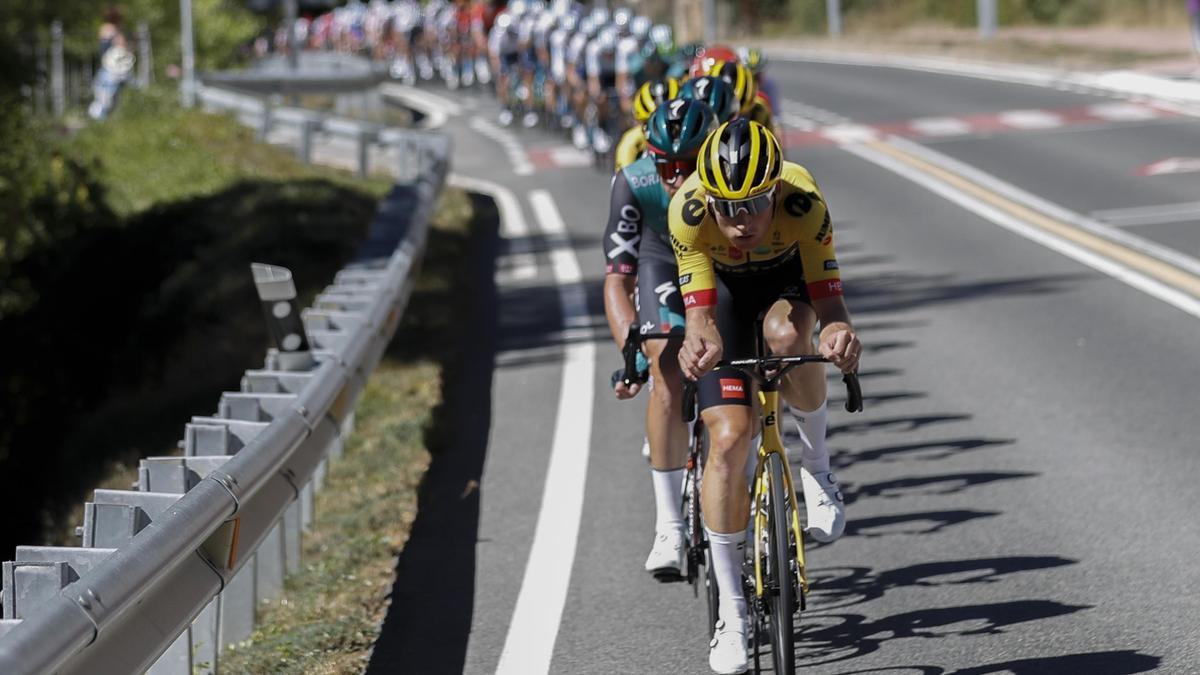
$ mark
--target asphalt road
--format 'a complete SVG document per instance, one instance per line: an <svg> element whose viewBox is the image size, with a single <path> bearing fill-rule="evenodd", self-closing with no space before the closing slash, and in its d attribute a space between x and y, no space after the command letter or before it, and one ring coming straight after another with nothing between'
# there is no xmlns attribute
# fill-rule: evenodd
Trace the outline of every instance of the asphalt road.
<svg viewBox="0 0 1200 675"><path fill-rule="evenodd" d="M1109 265L1093 264L997 225L996 217L933 193L910 162L890 169L878 158L892 147L802 143L787 153L813 171L831 206L848 303L867 349L862 368L867 411L852 416L840 411L836 379L831 379L830 445L849 503L847 536L809 552L815 580L809 608L798 624L798 660L809 673L1200 673L1199 462L1200 315L1186 311L1197 277L1148 262L1141 272L1164 275L1184 300L1166 302ZM606 388L619 357L603 325L601 236L607 212L609 178L595 169L577 166L562 140L541 131L495 131L496 106L480 94L437 92L462 106L446 125L455 140L454 172L509 189L527 227L499 222L494 273L480 283L497 310L463 318L491 359L489 377L465 376L458 386L490 386L490 409L472 411L491 430L463 452L477 460L480 475L451 474L448 496L463 482L478 481L478 507L420 543L453 574L439 574L436 564L380 641L408 672L521 672L501 660L502 651L545 650L549 662L527 673L706 673L706 604L684 584L659 584L640 569L653 535L653 502L647 465L640 455L643 402L616 402ZM1113 97L888 68L776 61L772 68L791 107L791 123L894 125L922 117L967 119L966 131L908 139L1050 202L1188 256L1200 257L1200 217L1179 206L1200 200L1200 173L1148 175L1144 167L1172 157L1200 157L1200 120L1184 115L1082 120L1060 125L983 122L1012 111L1072 111L1115 103ZM552 450L566 440L561 456L587 469L580 482L554 485L582 500L576 525L561 501L544 504ZM587 304L565 332L558 272L571 252L579 262ZM572 349L591 340L597 346L592 381L562 382ZM545 189L565 221L566 237L547 233L529 194ZM532 616L557 628L524 634L511 626L523 592L538 600ZM580 387L594 388L587 425L572 417L556 428L562 399L578 401ZM547 519L542 536L550 572L526 577L540 517ZM1092 258L1121 259L1126 246L1090 248ZM558 619L553 572L562 574L565 594Z"/></svg>

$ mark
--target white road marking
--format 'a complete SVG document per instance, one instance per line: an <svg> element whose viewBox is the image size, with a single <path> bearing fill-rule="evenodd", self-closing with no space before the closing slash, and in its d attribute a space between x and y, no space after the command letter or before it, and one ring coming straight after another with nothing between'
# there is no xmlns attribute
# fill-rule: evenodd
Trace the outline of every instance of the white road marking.
<svg viewBox="0 0 1200 675"><path fill-rule="evenodd" d="M463 114L463 107L456 102L420 89L396 83L386 83L379 86L382 96L398 99L427 115L421 127L432 129L442 127L449 116L459 116Z"/></svg>
<svg viewBox="0 0 1200 675"><path fill-rule="evenodd" d="M1108 275L1151 296L1163 301L1195 317L1200 319L1200 300L1110 259L1094 253L1072 242L1033 226L996 207L951 186L921 171L913 171L911 167L896 159L879 151L860 145L846 145L844 150L917 183L934 193L1008 230Z"/></svg>
<svg viewBox="0 0 1200 675"><path fill-rule="evenodd" d="M1196 276L1200 276L1200 260L1174 249L1111 226L1068 209L1002 180L979 169L923 145L899 138L891 138L889 144L953 173L957 174L1002 196L1090 233L1180 268Z"/></svg>
<svg viewBox="0 0 1200 675"><path fill-rule="evenodd" d="M1138 104L1118 102L1094 105L1087 108L1088 113L1094 117L1110 121L1137 121L1155 119L1162 117L1161 113L1153 108Z"/></svg>
<svg viewBox="0 0 1200 675"><path fill-rule="evenodd" d="M534 174L534 168L519 140L510 132L500 128L481 117L474 117L469 124L472 129L494 140L502 146L508 156L513 168L515 175L526 176Z"/></svg>
<svg viewBox="0 0 1200 675"><path fill-rule="evenodd" d="M582 151L572 146L562 146L553 148L550 152L551 158L558 167L590 167L593 161L591 153L586 151Z"/></svg>
<svg viewBox="0 0 1200 675"><path fill-rule="evenodd" d="M1063 126L1064 122L1063 118L1051 112L1042 110L1016 110L1001 113L997 115L998 120L1008 126L1019 129L1031 130L1055 128Z"/></svg>
<svg viewBox="0 0 1200 675"><path fill-rule="evenodd" d="M490 181L454 174L449 177L449 183L456 187L489 195L498 203L501 219L501 236L510 240L526 240L530 235L530 230L521 208L519 201L513 192L506 187ZM526 280L536 277L537 271L535 256L531 252L523 251L508 255L508 266L507 274L514 280Z"/></svg>
<svg viewBox="0 0 1200 675"><path fill-rule="evenodd" d="M1094 211L1090 215L1094 218L1119 227L1179 222L1200 221L1200 202L1182 203Z"/></svg>
<svg viewBox="0 0 1200 675"><path fill-rule="evenodd" d="M928 117L911 120L908 124L916 133L926 136L942 136L963 135L972 132L972 126L963 119L951 117Z"/></svg>
<svg viewBox="0 0 1200 675"><path fill-rule="evenodd" d="M822 125L834 125L851 123L850 119L837 113L796 101L785 99L783 103L783 109L785 113L790 113L807 119Z"/></svg>
<svg viewBox="0 0 1200 675"><path fill-rule="evenodd" d="M818 132L823 136L839 144L858 143L878 140L881 135L879 131L870 126L857 124L840 124L822 129Z"/></svg>
<svg viewBox="0 0 1200 675"><path fill-rule="evenodd" d="M585 490L595 388L594 374L596 355L595 343L588 339L567 342L553 442L540 511L525 573L497 669L497 675L541 675L548 673L566 599L576 548ZM556 281L559 286L565 332L586 331L588 315L580 265L567 240L565 226L550 194L543 189L530 193L530 202L548 242Z"/></svg>

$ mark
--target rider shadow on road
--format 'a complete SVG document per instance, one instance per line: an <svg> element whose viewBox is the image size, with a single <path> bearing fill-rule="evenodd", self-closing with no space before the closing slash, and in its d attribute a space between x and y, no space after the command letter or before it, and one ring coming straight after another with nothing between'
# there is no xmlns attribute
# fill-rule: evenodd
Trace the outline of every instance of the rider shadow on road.
<svg viewBox="0 0 1200 675"><path fill-rule="evenodd" d="M845 283L846 302L855 316L881 312L894 312L916 309L925 309L936 305L963 302L972 302L983 298L1022 295L1040 295L1067 291L1068 285L1093 279L1089 274L1063 274L974 281L956 281L951 274L924 274L912 272L889 272L852 278Z"/></svg>
<svg viewBox="0 0 1200 675"><path fill-rule="evenodd" d="M813 665L834 663L856 658L878 651L889 641L907 638L929 639L1003 634L1010 626L1069 615L1091 607L1082 605L1071 605L1049 600L1036 599L917 610L898 614L872 621L859 614L816 614L801 626L796 638L798 651L805 654L805 661Z"/></svg>

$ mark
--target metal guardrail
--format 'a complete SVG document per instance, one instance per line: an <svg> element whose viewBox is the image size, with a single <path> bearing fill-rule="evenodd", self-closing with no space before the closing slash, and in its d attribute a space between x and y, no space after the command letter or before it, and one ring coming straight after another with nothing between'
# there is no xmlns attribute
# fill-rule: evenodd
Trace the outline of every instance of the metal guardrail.
<svg viewBox="0 0 1200 675"><path fill-rule="evenodd" d="M268 139L275 130L285 130L294 134L298 159L311 164L315 138L319 133L350 140L356 143L357 168L359 176L366 176L369 170L371 149L377 147L393 147L399 150L397 170L402 181L420 174L421 168L412 161L420 156L415 150L416 146L426 142L427 135L421 131L388 126L376 123L333 115L302 108L275 105L266 99L210 85L197 88L197 98L206 110L231 112L244 124L255 129L262 140Z"/></svg>
<svg viewBox="0 0 1200 675"><path fill-rule="evenodd" d="M269 351L265 369L246 371L240 391L222 394L216 415L194 418L185 428L182 457L151 457L141 461L137 491L98 490L85 510L82 547L18 547L16 560L3 565L4 620L0 620L0 673L15 675L38 673L193 673L193 668L218 671L221 647L243 640L251 633L257 601L279 593L285 573L299 567L300 532L312 520L312 494L322 483L329 458L340 455L342 440L352 426L354 406L399 323L425 248L430 214L448 169L448 139L428 134L408 134L415 142L419 175L410 185L399 185L382 205L358 261L343 269L298 322L289 271L256 265L255 278L277 348Z"/></svg>

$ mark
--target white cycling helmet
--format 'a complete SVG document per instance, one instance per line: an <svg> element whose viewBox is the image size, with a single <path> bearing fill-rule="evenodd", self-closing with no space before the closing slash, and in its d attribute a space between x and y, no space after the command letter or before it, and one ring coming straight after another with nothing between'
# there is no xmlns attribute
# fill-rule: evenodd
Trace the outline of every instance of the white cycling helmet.
<svg viewBox="0 0 1200 675"><path fill-rule="evenodd" d="M527 6L525 0L512 0L507 6L507 13L516 18L522 16L527 10Z"/></svg>
<svg viewBox="0 0 1200 675"><path fill-rule="evenodd" d="M651 27L649 35L650 39L656 46L663 47L668 47L673 45L673 35L671 27L665 24L658 24Z"/></svg>
<svg viewBox="0 0 1200 675"><path fill-rule="evenodd" d="M630 23L630 33L640 40L644 40L647 36L650 30L652 24L650 19L644 16L635 16Z"/></svg>
<svg viewBox="0 0 1200 675"><path fill-rule="evenodd" d="M594 24L598 26L603 26L608 24L610 20L610 15L608 9L604 7L596 7L592 9L590 16L592 19Z"/></svg>

